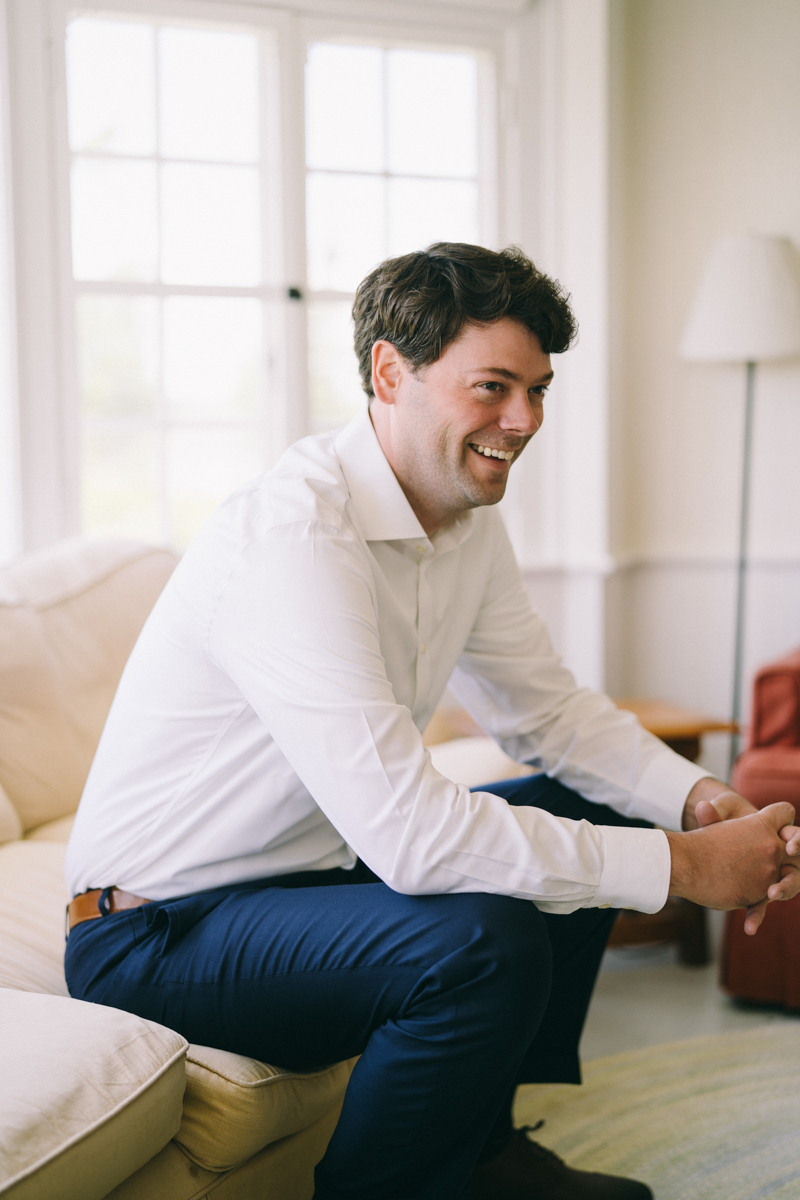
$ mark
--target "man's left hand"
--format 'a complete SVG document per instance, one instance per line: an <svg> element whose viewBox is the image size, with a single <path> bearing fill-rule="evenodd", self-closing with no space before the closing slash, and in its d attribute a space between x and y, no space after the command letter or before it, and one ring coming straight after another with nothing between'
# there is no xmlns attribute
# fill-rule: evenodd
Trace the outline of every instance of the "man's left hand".
<svg viewBox="0 0 800 1200"><path fill-rule="evenodd" d="M720 781L710 777L698 781L689 794L684 807L682 829L688 831L719 822L748 816L758 811L748 800ZM784 861L781 867L781 880L770 887L767 896L757 904L747 909L744 928L746 933L754 935L763 919L769 901L789 899L800 892L800 827L796 825L785 825L780 831L780 837L787 843Z"/></svg>

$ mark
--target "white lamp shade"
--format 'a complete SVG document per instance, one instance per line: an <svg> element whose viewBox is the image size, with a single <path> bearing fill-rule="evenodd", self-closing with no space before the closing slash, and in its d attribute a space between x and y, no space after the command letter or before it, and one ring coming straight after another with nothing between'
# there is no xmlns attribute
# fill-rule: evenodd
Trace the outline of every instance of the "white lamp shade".
<svg viewBox="0 0 800 1200"><path fill-rule="evenodd" d="M689 360L713 362L742 362L789 358L800 355L800 275L796 253L787 238L753 235L737 235L720 238L712 248L689 314L680 347L681 356Z"/></svg>

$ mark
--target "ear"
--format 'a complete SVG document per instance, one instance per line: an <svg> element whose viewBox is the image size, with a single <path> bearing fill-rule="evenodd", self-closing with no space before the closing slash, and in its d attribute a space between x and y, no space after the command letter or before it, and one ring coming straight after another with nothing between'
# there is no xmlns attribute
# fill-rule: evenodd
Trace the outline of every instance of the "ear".
<svg viewBox="0 0 800 1200"><path fill-rule="evenodd" d="M385 404L392 404L396 402L401 383L407 369L403 358L391 343L385 340L379 340L372 347L372 387L376 399Z"/></svg>

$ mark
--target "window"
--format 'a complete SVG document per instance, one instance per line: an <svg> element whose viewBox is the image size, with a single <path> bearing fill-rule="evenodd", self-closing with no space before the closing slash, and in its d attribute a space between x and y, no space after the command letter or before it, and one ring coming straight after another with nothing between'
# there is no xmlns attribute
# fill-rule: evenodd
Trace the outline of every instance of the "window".
<svg viewBox="0 0 800 1200"><path fill-rule="evenodd" d="M350 312L355 287L376 263L441 240L479 242L478 212L477 61L473 54L316 43L309 46L306 69L307 252L309 299L309 382L311 427L315 431L345 422L363 398L352 346Z"/></svg>
<svg viewBox="0 0 800 1200"><path fill-rule="evenodd" d="M496 41L479 33L452 39L439 28L413 30L304 18L255 4L245 8L196 0L118 0L71 14L67 0L54 0L54 44L65 46L56 86L54 170L63 177L61 230L62 456L64 512L78 494L77 517L62 519L61 530L132 537L183 548L221 500L239 484L271 466L293 438L342 425L364 401L353 350L350 311L357 282L382 259L441 239L496 243L493 101Z"/></svg>
<svg viewBox="0 0 800 1200"><path fill-rule="evenodd" d="M263 256L261 174L268 154L259 109L259 80L266 58L257 33L80 16L68 23L66 42L68 120L71 161L71 230L80 439L82 525L90 533L121 533L183 547L223 496L270 460L266 341L270 315L264 281L276 272Z"/></svg>

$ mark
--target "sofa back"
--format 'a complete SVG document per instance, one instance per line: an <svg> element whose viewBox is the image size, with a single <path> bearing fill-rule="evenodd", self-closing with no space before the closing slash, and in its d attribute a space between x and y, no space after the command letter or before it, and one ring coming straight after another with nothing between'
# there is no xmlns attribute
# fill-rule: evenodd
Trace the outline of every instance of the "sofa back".
<svg viewBox="0 0 800 1200"><path fill-rule="evenodd" d="M120 675L145 620L178 560L171 552L128 541L98 541L71 537L31 554L0 571L0 794L0 826L9 826L15 811L23 832L71 813L76 809Z"/></svg>
<svg viewBox="0 0 800 1200"><path fill-rule="evenodd" d="M754 679L750 748L772 746L800 746L800 649L791 654L761 669Z"/></svg>

